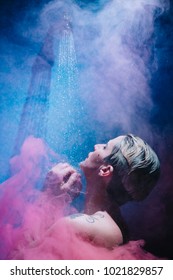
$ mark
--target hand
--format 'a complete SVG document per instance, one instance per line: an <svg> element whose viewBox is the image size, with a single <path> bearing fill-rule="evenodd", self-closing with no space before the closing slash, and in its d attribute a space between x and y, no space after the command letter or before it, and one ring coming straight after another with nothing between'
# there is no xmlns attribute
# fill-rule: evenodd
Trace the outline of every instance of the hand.
<svg viewBox="0 0 173 280"><path fill-rule="evenodd" d="M53 194L56 196L66 193L73 199L77 197L79 195L82 188L81 179L81 177L74 168L67 163L59 163L51 169L48 173L46 177L44 188L48 190Z"/></svg>

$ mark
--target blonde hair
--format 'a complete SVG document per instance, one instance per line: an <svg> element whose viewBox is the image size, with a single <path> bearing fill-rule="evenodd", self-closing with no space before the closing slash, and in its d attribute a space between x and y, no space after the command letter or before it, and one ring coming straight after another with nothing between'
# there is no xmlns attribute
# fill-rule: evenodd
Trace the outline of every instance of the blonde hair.
<svg viewBox="0 0 173 280"><path fill-rule="evenodd" d="M119 176L119 180L114 180L115 182L110 183L112 190L117 187L116 184L121 184L121 187L124 188L133 200L143 200L148 195L155 185L159 177L160 173L160 163L158 158L156 154L148 144L140 138L131 134L127 134L124 138L119 144L114 147L110 155L104 159L115 168L115 172Z"/></svg>

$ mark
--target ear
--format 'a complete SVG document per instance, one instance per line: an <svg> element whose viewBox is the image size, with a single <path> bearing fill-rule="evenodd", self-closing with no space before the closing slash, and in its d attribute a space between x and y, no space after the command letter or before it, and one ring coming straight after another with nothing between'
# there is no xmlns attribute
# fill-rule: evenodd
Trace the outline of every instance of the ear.
<svg viewBox="0 0 173 280"><path fill-rule="evenodd" d="M105 177L111 175L113 173L113 169L114 170L112 165L103 165L99 168L99 172L98 175L101 176Z"/></svg>

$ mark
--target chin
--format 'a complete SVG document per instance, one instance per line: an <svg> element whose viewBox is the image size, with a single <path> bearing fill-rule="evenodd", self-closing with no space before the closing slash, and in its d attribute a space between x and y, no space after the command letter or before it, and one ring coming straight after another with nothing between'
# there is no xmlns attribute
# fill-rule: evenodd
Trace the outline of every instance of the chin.
<svg viewBox="0 0 173 280"><path fill-rule="evenodd" d="M85 161L83 161L79 163L79 165L81 169L85 168Z"/></svg>
<svg viewBox="0 0 173 280"><path fill-rule="evenodd" d="M86 160L85 160L81 162L80 163L79 165L81 169L86 175L87 172L91 170L90 166L88 166Z"/></svg>

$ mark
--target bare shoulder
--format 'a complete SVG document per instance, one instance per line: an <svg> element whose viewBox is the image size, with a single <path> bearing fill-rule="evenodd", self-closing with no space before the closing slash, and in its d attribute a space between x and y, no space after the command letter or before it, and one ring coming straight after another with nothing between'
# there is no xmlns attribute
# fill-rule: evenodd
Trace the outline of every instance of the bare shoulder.
<svg viewBox="0 0 173 280"><path fill-rule="evenodd" d="M71 215L65 218L68 224L72 225L76 232L76 233L89 240L96 244L107 247L108 248L112 248L119 245L123 243L123 237L120 229L117 224L116 224L108 213L104 211L98 211L92 215L82 214L79 213Z"/></svg>

